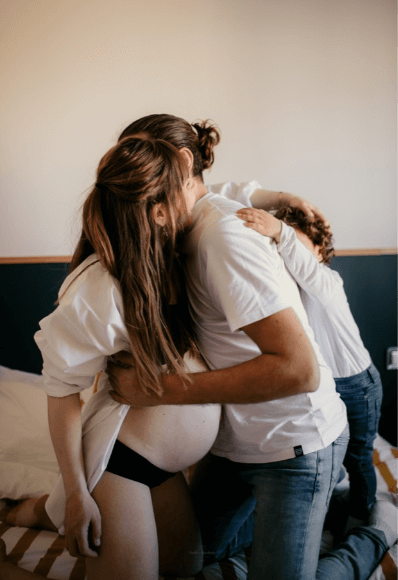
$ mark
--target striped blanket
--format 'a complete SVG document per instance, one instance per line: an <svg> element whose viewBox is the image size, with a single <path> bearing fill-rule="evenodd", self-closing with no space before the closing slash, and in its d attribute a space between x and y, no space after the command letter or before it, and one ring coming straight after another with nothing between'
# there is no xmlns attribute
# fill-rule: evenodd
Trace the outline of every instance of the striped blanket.
<svg viewBox="0 0 398 580"><path fill-rule="evenodd" d="M25 569L32 571L46 578L57 580L85 580L85 567L84 560L71 557L65 549L64 538L53 532L16 527L11 527L4 523L0 522L0 535L5 541L10 560ZM397 483L397 465L398 451L382 438L378 436L375 442L374 460L377 474L377 493L386 492L390 494L392 504L396 503ZM226 561L215 564L204 569L200 574L196 576L194 580L247 580L247 554L242 553ZM397 580L397 544L395 544L384 557L380 564L371 576L371 580Z"/></svg>

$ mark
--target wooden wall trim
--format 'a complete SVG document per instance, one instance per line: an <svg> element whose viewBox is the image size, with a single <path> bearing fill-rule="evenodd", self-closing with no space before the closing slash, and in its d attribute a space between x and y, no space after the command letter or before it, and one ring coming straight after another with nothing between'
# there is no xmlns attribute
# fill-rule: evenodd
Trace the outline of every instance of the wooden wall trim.
<svg viewBox="0 0 398 580"><path fill-rule="evenodd" d="M71 259L71 256L33 256L29 257L0 257L0 264L21 264L38 263L36 264L45 263L69 263ZM336 256L351 256L392 255L397 254L398 250L395 248L372 248L370 249L348 249L336 250Z"/></svg>
<svg viewBox="0 0 398 580"><path fill-rule="evenodd" d="M71 256L33 256L29 257L0 257L0 264L26 264L33 263L37 264L44 263L69 263L71 260Z"/></svg>
<svg viewBox="0 0 398 580"><path fill-rule="evenodd" d="M335 253L336 256L356 256L389 255L394 255L398 253L398 248L372 248L370 249L348 249L336 250Z"/></svg>

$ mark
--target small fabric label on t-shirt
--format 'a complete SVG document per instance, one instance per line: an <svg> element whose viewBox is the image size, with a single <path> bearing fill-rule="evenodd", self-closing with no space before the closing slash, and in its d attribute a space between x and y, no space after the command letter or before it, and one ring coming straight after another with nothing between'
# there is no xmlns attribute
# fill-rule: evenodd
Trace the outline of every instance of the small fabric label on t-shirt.
<svg viewBox="0 0 398 580"><path fill-rule="evenodd" d="M303 450L301 445L298 445L293 448L296 457L304 455L303 454Z"/></svg>

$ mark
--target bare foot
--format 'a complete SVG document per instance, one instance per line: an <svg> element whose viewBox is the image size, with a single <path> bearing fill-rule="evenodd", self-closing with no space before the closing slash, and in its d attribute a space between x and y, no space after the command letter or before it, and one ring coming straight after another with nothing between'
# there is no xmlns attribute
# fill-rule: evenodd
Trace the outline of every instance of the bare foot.
<svg viewBox="0 0 398 580"><path fill-rule="evenodd" d="M0 563L7 560L6 549L6 545L3 539L0 538Z"/></svg>
<svg viewBox="0 0 398 580"><path fill-rule="evenodd" d="M39 498L29 498L22 501L5 513L5 522L12 526L17 526L31 528L36 528L57 531L56 527L52 523L48 517L44 507L48 494Z"/></svg>
<svg viewBox="0 0 398 580"><path fill-rule="evenodd" d="M7 500L7 505L6 505L1 509L0 510L0 521L2 522L6 522L6 519L10 510L16 505L15 502L10 503L12 502L9 500Z"/></svg>
<svg viewBox="0 0 398 580"><path fill-rule="evenodd" d="M9 510L6 516L5 520L9 525L14 526L18 526L32 528L37 527L39 523L38 518L35 513L34 509L38 500L37 498L30 498L20 502L16 506Z"/></svg>

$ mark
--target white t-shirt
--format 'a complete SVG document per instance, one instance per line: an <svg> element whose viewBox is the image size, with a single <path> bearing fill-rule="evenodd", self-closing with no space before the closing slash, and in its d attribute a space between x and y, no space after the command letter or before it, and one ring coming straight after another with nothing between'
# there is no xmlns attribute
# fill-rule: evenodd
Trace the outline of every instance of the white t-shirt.
<svg viewBox="0 0 398 580"><path fill-rule="evenodd" d="M332 371L334 378L350 377L364 371L371 363L371 358L361 339L358 327L352 315L343 286L343 281L338 273L320 264L287 226L283 228L281 241L277 247L283 258L290 272L300 287L301 298L317 343L325 360ZM251 197L257 189L261 189L261 185L256 180L239 184L228 182L206 186L208 190L239 202L248 207L252 207Z"/></svg>
<svg viewBox="0 0 398 580"><path fill-rule="evenodd" d="M131 351L127 329L124 322L122 299L117 281L102 266L93 253L69 275L60 289L60 303L54 311L40 322L41 329L34 337L43 357L44 388L49 396L64 397L91 387L97 374L105 369L107 357L122 350ZM106 373L102 373L98 382L98 391L85 403L82 413L83 447L86 478L89 491L93 490L105 470L116 439L125 418L130 409L134 428L130 425L129 446L158 467L172 472L185 468L199 460L210 448L217 433L220 410L218 405L197 405L161 406L142 408L132 408L114 401L109 393L111 389ZM52 521L61 531L65 512L65 494L61 476L46 502L46 510ZM183 359L189 372L202 372L207 369L202 363L186 354Z"/></svg>
<svg viewBox="0 0 398 580"><path fill-rule="evenodd" d="M318 262L309 249L304 246L297 237L293 228L283 223L280 241L277 248L290 272L300 287L301 298L306 311L310 325L314 332L315 338L327 363L330 367L335 378L349 377L364 371L371 363L371 358L361 339L359 330L351 312L343 286L343 280L337 272Z"/></svg>
<svg viewBox="0 0 398 580"><path fill-rule="evenodd" d="M237 184L231 181L215 184L206 185L208 192L216 193L231 200L233 200L247 207L252 207L251 197L255 191L262 188L260 184L255 180L248 182L244 182Z"/></svg>
<svg viewBox="0 0 398 580"><path fill-rule="evenodd" d="M316 344L301 301L297 285L287 270L275 246L269 239L245 227L243 222L235 214L242 204L213 193L209 193L196 203L193 209L193 226L184 243L186 258L186 280L193 318L196 323L201 352L212 370L224 368L252 359L260 354L258 347L240 328L292 306L300 320L311 342L320 365L320 385L317 391L263 403L239 405L225 405L219 434L212 449L213 453L239 462L270 462L294 457L299 447L306 454L326 447L340 435L347 423L345 406L336 392L332 373L324 361Z"/></svg>

